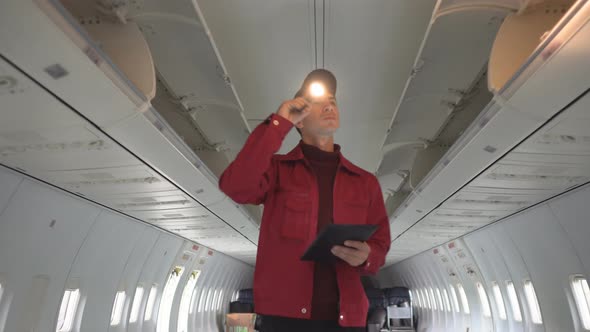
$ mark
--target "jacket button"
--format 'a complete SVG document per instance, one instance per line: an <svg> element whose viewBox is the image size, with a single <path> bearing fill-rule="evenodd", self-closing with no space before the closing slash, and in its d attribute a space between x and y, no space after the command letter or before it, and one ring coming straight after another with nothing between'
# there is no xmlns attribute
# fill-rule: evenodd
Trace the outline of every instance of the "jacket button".
<svg viewBox="0 0 590 332"><path fill-rule="evenodd" d="M306 314L307 311L306 308L302 308L301 310L302 314Z"/></svg>
<svg viewBox="0 0 590 332"><path fill-rule="evenodd" d="M366 266L369 267L370 266L370 262L367 262Z"/></svg>
<svg viewBox="0 0 590 332"><path fill-rule="evenodd" d="M343 314L342 316L341 314L339 318L341 319L339 320L341 320L345 319L344 318Z"/></svg>
<svg viewBox="0 0 590 332"><path fill-rule="evenodd" d="M277 120L273 120L273 124L276 126L278 126L279 125L279 121Z"/></svg>

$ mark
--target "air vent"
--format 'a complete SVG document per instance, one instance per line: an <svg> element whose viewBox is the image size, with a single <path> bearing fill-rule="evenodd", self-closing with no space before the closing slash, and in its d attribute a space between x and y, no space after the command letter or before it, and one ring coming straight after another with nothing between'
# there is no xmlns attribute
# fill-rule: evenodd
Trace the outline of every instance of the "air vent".
<svg viewBox="0 0 590 332"><path fill-rule="evenodd" d="M122 209L134 207L154 207L170 205L180 205L189 204L192 202L188 200L176 200L174 201L154 202L134 203L118 204L117 206Z"/></svg>
<svg viewBox="0 0 590 332"><path fill-rule="evenodd" d="M200 215L196 216L192 216L174 217L154 218L147 219L151 222L168 221L172 220L177 221L183 220L185 221L194 220L198 220L202 219L207 218L210 216L208 215Z"/></svg>
<svg viewBox="0 0 590 332"><path fill-rule="evenodd" d="M102 172L98 172L94 173L89 173L81 174L81 176L87 179L92 180L96 180L113 179L116 177L111 174L112 173Z"/></svg>
<svg viewBox="0 0 590 332"><path fill-rule="evenodd" d="M115 179L103 180L87 181L83 181L67 182L63 184L65 185L77 187L85 185L109 185L113 184L120 185L144 183L150 184L160 182L161 180L155 177L143 177L139 178L135 178Z"/></svg>
<svg viewBox="0 0 590 332"><path fill-rule="evenodd" d="M179 217L183 217L184 215L180 213L175 213L173 214L163 214L164 217L170 217L168 218Z"/></svg>

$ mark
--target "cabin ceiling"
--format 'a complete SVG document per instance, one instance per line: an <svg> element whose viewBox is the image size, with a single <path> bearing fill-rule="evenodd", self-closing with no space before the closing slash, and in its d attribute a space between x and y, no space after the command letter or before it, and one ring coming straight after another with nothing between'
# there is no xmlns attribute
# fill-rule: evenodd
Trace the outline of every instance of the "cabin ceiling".
<svg viewBox="0 0 590 332"><path fill-rule="evenodd" d="M275 111L283 100L292 98L307 73L316 68L326 68L334 72L338 81L337 97L341 113L341 127L336 136L336 141L342 145L343 153L356 164L371 172L375 172L381 156L381 146L397 103L400 97L432 14L435 0L391 1L375 0L365 1L341 0L337 1L289 0L276 1L198 0L198 4L211 35L244 108L244 113L252 129L271 113ZM282 146L281 153L287 152L297 144L299 137L296 131L292 131Z"/></svg>
<svg viewBox="0 0 590 332"><path fill-rule="evenodd" d="M153 167L145 168L141 161L121 153L125 163L95 168L99 174L120 167L121 174L113 177L124 179L141 174L148 178L158 178L163 188L99 187L94 181L76 180L84 185L79 194L253 264L258 238L259 207L238 207L218 190L215 179L238 153L251 130L276 109L283 100L291 98L308 71L323 67L332 70L338 78L338 98L342 122L336 138L346 156L356 164L378 176L392 217L393 249L387 263L395 262L482 226L515 210L506 208L502 213L463 211L450 211L458 207L443 205L439 210L422 208L426 203L416 190L447 151L493 102L493 94L487 90L487 61L497 32L506 16L535 1L425 0L400 1L304 0L251 1L227 0L131 0L127 1L95 0L78 1L60 0L74 15L74 21L93 38L102 26L135 25L149 51L143 60L152 61L155 72L151 105L141 106L141 116L117 114L116 120L102 121L118 111L110 108L97 116L82 108L93 106L90 101L78 108L96 127L82 121L78 126L104 130L121 146L144 158ZM498 194L505 177L528 172L530 165L516 158L502 160L511 166L490 168L485 182L464 188L468 196ZM14 156L2 156L2 163L39 171L40 177L66 189L72 186L71 177L84 177L68 167L64 177L54 177L56 168L36 150L31 160L22 162ZM168 152L184 157L197 168L182 168L166 158ZM572 180L547 193L551 194L585 180L585 173L576 171ZM292 130L279 152L286 153L298 143L298 134ZM148 143L163 132L169 145L159 151ZM472 202L473 198L451 197L453 187L463 182L445 186L444 199ZM113 78L87 74L85 83L91 86ZM159 207L147 207L147 201L166 202L166 212ZM524 195L529 205L546 195ZM174 141L176 136L192 151L187 152ZM159 133L153 134L153 128L142 127L148 119ZM96 44L108 53L108 46L99 39ZM185 182L195 173L199 183ZM100 56L84 49L83 57ZM10 131L13 126L7 121L1 131ZM482 169L474 169L467 177L475 177ZM587 160L583 159L578 166L585 170ZM525 138L513 136L512 145ZM108 162L95 151L95 159ZM66 53L66 48L56 48L55 52ZM15 139L0 142L3 147ZM474 222L460 224L464 218Z"/></svg>

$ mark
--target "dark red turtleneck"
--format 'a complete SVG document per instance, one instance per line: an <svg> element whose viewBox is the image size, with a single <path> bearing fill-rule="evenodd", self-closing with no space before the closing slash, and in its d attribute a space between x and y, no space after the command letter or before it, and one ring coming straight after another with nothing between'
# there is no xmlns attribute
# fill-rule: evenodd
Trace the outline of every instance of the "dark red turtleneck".
<svg viewBox="0 0 590 332"><path fill-rule="evenodd" d="M317 179L319 195L319 204L317 228L318 233L326 226L333 223L333 192L334 182L339 162L339 146L335 146L335 152L326 152L312 145L302 144L303 154L310 164ZM311 318L314 320L337 320L339 315L338 311L339 293L335 270L331 264L316 263L314 277L314 289L312 301L312 309Z"/></svg>

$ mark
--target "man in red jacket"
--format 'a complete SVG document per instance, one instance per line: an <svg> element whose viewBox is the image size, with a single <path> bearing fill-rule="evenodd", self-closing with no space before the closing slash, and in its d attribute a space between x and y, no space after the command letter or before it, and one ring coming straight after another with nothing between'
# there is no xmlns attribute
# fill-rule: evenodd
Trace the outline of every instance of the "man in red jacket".
<svg viewBox="0 0 590 332"><path fill-rule="evenodd" d="M362 274L375 274L383 264L390 245L390 230L381 190L376 177L351 163L340 152L340 147L334 143L333 135L339 127L339 112L335 97L336 91L336 79L330 71L321 69L310 72L294 99L283 102L276 113L271 115L253 131L242 150L222 175L220 181L220 189L238 203L265 204L260 232L254 282L255 311L262 316L262 332L317 331L365 331L368 303L360 278ZM366 242L346 241L345 245L333 247L332 253L341 259L332 264L301 261L300 257L322 229L332 224L378 224L378 231ZM292 151L285 155L276 155L285 137L294 125L303 138Z"/></svg>

